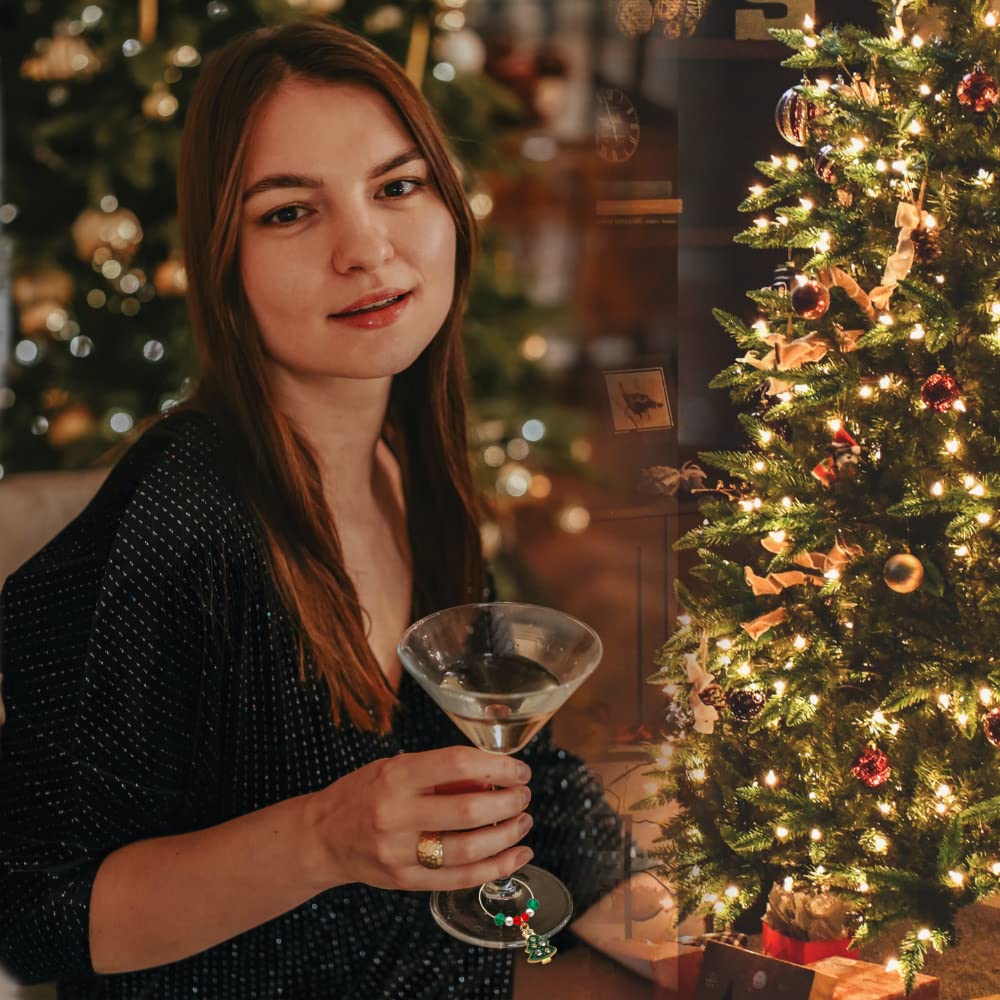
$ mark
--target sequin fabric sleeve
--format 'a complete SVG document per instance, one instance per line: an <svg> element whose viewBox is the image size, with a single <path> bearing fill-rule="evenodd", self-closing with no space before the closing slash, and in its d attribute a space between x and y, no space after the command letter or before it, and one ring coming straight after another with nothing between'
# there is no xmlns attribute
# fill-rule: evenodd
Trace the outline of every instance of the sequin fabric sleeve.
<svg viewBox="0 0 1000 1000"><path fill-rule="evenodd" d="M192 770L196 743L206 726L201 710L215 655L214 625L205 612L204 592L212 566L197 549L198 525L192 518L196 504L169 502L179 483L168 457L139 483L113 530L102 535L104 521L96 518L89 533L86 517L13 574L0 595L7 716L0 742L0 964L22 984L92 977L89 943L89 902L98 867L109 853L130 842L189 829L185 801L197 785ZM110 477L94 510L127 479L131 463L126 463Z"/></svg>

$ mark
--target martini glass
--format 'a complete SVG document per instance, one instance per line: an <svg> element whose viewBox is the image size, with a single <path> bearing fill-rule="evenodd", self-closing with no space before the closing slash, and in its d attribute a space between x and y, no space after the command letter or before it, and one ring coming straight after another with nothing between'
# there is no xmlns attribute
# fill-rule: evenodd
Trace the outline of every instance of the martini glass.
<svg viewBox="0 0 1000 1000"><path fill-rule="evenodd" d="M521 750L597 667L602 655L602 643L593 629L567 614L554 609L522 603L494 602L455 606L434 613L410 625L399 641L398 654L402 665L472 743L487 752L510 755ZM530 863L505 877L476 888L432 892L430 906L434 919L447 933L470 944L502 949L526 946L519 926L497 926L488 914L521 915L533 897L539 904L529 923L535 934L547 938L565 926L573 912L573 898L561 879ZM438 792L485 790L493 786L459 782L437 787Z"/></svg>

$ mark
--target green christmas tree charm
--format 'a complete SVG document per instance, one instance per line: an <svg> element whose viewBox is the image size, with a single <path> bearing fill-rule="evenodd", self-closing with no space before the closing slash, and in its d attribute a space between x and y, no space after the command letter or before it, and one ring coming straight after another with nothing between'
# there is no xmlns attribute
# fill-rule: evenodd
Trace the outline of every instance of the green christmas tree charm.
<svg viewBox="0 0 1000 1000"><path fill-rule="evenodd" d="M521 923L520 928L521 932L526 941L526 948L529 964L548 964L559 949L549 943L547 939L536 934L526 923Z"/></svg>

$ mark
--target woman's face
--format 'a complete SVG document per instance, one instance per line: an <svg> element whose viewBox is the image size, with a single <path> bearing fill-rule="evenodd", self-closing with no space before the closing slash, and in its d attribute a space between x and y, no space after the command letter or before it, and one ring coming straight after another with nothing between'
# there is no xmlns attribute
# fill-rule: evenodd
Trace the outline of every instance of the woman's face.
<svg viewBox="0 0 1000 1000"><path fill-rule="evenodd" d="M243 198L239 240L239 262L244 289L260 329L267 356L290 375L364 379L390 376L407 368L432 340L449 312L454 288L456 235L454 221L432 182L429 167L391 105L378 93L361 85L316 83L293 79L284 81L267 102L251 138L242 185ZM347 318L336 316L375 292L381 298L406 292L402 305Z"/></svg>

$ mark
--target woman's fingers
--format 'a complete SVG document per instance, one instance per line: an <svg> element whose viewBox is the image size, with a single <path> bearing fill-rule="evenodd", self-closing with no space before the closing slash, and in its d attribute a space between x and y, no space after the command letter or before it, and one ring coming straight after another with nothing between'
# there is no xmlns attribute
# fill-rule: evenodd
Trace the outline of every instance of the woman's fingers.
<svg viewBox="0 0 1000 1000"><path fill-rule="evenodd" d="M438 870L428 870L418 865L406 872L408 888L417 891L430 891L442 889L442 875L446 873L445 878L449 888L476 888L486 882L501 879L513 875L531 859L533 853L529 848L513 847L496 856L481 861L459 866L450 866L445 848L445 866Z"/></svg>

